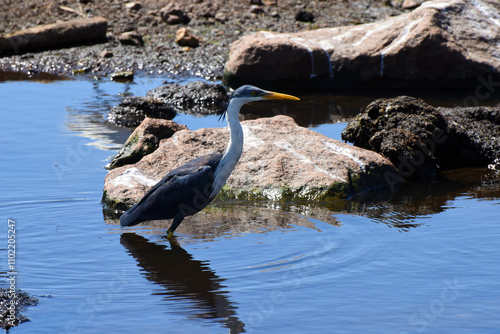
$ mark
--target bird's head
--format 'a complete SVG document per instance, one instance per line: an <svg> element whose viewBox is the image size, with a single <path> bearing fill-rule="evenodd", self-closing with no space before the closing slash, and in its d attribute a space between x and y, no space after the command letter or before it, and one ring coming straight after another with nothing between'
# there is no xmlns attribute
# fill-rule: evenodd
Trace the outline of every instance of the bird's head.
<svg viewBox="0 0 500 334"><path fill-rule="evenodd" d="M240 87L233 92L231 97L228 103L228 107L226 111L222 114L219 119L225 119L227 113L231 111L238 113L242 105L252 102L256 101L265 100L300 100L299 98L291 95L273 92L264 90L254 86L249 85L245 85Z"/></svg>
<svg viewBox="0 0 500 334"><path fill-rule="evenodd" d="M301 100L294 96L286 94L278 93L261 89L257 87L249 85L244 85L234 91L231 97L232 100L238 99L244 103L247 103L255 101L264 100Z"/></svg>

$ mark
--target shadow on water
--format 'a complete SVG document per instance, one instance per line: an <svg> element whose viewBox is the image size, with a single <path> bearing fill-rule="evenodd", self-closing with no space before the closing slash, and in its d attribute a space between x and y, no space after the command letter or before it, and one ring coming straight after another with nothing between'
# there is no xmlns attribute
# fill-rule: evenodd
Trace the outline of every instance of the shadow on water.
<svg viewBox="0 0 500 334"><path fill-rule="evenodd" d="M144 269L143 274L149 281L162 286L165 290L156 294L164 295L167 299L184 299L195 303L193 309L186 311L186 318L194 316L199 318L216 320L221 323L233 333L239 333L244 332L244 323L235 316L236 308L227 296L223 283L225 279L220 277L204 262L196 260L174 240L170 241L170 248L150 242L145 238L134 233L122 233L120 242L137 261L139 266Z"/></svg>
<svg viewBox="0 0 500 334"><path fill-rule="evenodd" d="M424 217L443 212L449 208L449 203L461 197L475 198L485 200L494 199L500 197L500 180L498 173L484 168L463 168L443 172L439 177L433 180L405 183L389 200L367 201L358 201L354 198L349 212L367 216L373 220L404 231L422 224L414 224L418 217Z"/></svg>

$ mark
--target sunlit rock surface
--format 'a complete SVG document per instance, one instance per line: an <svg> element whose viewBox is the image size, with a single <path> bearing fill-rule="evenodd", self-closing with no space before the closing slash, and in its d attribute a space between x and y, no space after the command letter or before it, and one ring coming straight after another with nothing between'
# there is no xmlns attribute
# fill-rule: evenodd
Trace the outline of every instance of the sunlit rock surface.
<svg viewBox="0 0 500 334"><path fill-rule="evenodd" d="M397 174L395 167L385 158L377 153L346 144L297 125L292 118L285 115L242 122L245 141L242 157L221 193L219 199L273 200L278 201L307 200L320 201L347 197L385 186L392 181ZM223 152L229 140L229 131L225 128L208 128L195 131L184 130L176 132L172 137L161 141L159 148L135 164L113 169L105 178L103 201L111 208L124 209L136 202L144 195L146 191L170 171L197 157L214 152Z"/></svg>
<svg viewBox="0 0 500 334"><path fill-rule="evenodd" d="M232 45L225 71L225 80L234 87L243 83L288 85L292 83L301 86L315 82L330 88L438 88L477 87L479 75L492 75L495 82L500 81L500 2L491 0L477 0L473 1L459 0L452 1L437 0L424 3L412 12L374 23L313 30L296 33L284 33L260 32L243 37Z"/></svg>

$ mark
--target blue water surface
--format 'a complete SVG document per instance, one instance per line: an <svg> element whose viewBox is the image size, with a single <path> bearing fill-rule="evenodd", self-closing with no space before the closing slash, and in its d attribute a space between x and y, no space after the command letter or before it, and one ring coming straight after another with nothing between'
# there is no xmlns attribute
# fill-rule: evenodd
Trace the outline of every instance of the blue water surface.
<svg viewBox="0 0 500 334"><path fill-rule="evenodd" d="M353 204L350 209L328 213L336 223L310 218L309 225L300 223L297 215L257 208L252 223L259 227L248 232L234 231L208 239L180 232L175 245L163 237L164 231L147 225L132 229L122 229L104 218L101 201L105 166L130 134L129 130L108 125L105 114L126 94L141 95L161 84L162 79L146 78L129 85L105 81L73 80L45 82L23 81L0 82L1 155L0 234L0 284L7 287L7 226L9 219L16 223L16 286L39 299L39 304L25 309L23 313L31 320L11 329L9 333L305 333L497 333L500 329L500 263L499 178L485 169L472 171L468 178L451 176L449 180L381 202ZM215 116L200 118L180 114L175 120L193 129L225 125ZM346 122L310 126L337 140ZM272 229L265 228L265 220L272 215L280 216L284 224ZM229 210L244 210L237 203Z"/></svg>

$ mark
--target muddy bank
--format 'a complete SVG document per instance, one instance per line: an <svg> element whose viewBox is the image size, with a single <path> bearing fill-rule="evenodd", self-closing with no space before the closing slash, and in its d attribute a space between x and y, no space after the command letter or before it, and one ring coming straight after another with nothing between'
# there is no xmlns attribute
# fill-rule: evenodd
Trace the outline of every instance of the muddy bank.
<svg viewBox="0 0 500 334"><path fill-rule="evenodd" d="M155 0L138 1L132 5L110 0L98 1L60 2L33 0L0 3L0 33L6 34L43 24L51 24L57 21L100 16L107 19L108 29L105 42L93 45L67 46L58 49L33 51L22 53L0 52L0 71L10 71L34 74L43 72L55 74L101 76L124 70L170 76L198 76L214 79L221 79L231 43L243 35L260 30L279 32L295 32L304 30L372 22L405 12L399 6L401 2L372 1L360 0L346 2L314 1L302 2L289 0L269 1L204 1L186 0L176 1L175 6L165 7L166 2ZM200 47L182 47L175 43L175 33L181 27L188 27L200 40ZM120 39L125 32L134 32L144 43L121 44Z"/></svg>

